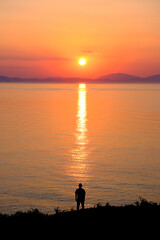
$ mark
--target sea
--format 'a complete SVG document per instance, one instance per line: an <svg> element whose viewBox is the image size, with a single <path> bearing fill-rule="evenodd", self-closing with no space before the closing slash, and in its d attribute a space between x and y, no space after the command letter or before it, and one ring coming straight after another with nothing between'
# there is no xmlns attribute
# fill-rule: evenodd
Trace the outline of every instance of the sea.
<svg viewBox="0 0 160 240"><path fill-rule="evenodd" d="M45 213L54 213L56 209L65 210L76 209L75 190L81 182L86 192L85 207L93 207L99 204L121 205L134 203L141 198L158 203L160 202L160 84L88 84L84 83L74 84L42 84L0 83L0 213L12 214L18 211L27 211L36 208Z"/></svg>

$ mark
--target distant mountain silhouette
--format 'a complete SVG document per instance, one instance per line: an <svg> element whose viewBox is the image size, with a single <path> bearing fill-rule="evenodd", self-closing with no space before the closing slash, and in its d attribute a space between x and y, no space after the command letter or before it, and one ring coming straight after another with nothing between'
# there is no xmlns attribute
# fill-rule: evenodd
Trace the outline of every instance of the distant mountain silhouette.
<svg viewBox="0 0 160 240"><path fill-rule="evenodd" d="M91 83L160 83L160 74L149 76L144 78L132 75L121 73L112 73L114 74L109 74L105 76L101 76L101 77L95 79L83 78L66 78L60 77L42 78L44 79L38 78L15 78L17 77L11 78L13 77L0 76L0 82L8 82L26 83L78 83L82 82Z"/></svg>
<svg viewBox="0 0 160 240"><path fill-rule="evenodd" d="M22 78L12 77L0 76L0 82L9 82L13 83L11 82L20 83L74 83L83 82L81 81L85 82L89 82L90 80L91 79L83 78L67 78L59 77L43 78Z"/></svg>
<svg viewBox="0 0 160 240"><path fill-rule="evenodd" d="M159 78L160 80L160 74L156 75L153 75L146 78L148 81L158 81Z"/></svg>
<svg viewBox="0 0 160 240"><path fill-rule="evenodd" d="M132 75L121 73L115 73L113 74L109 74L96 79L98 81L96 82L111 83L160 83L160 73L159 75L155 75L144 78Z"/></svg>
<svg viewBox="0 0 160 240"><path fill-rule="evenodd" d="M123 81L121 82L126 81L137 81L141 80L141 78L136 76L122 73L116 73L112 74L109 74L105 76L103 76L97 79L101 80L110 81L108 80L112 81L116 81L120 82Z"/></svg>

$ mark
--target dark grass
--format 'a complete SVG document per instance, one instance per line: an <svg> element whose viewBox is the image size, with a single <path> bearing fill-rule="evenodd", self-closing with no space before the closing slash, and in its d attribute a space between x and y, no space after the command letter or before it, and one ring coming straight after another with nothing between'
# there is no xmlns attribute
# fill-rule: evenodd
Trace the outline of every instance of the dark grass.
<svg viewBox="0 0 160 240"><path fill-rule="evenodd" d="M129 223L134 224L132 223L141 224L146 223L150 224L155 223L159 224L160 214L160 204L156 203L140 198L140 200L134 203L129 205L113 206L108 203L104 206L99 203L92 208L88 208L83 210L75 211L77 210L63 211L59 210L59 208L55 209L55 214L46 214L41 212L37 209L33 209L26 212L17 212L14 214L9 215L5 214L0 214L0 226L5 225L10 225L15 224L18 226L24 225L25 226L32 226L39 225L46 226L55 226L60 224L63 225L70 223L74 225L81 223L81 225L85 224L94 223L94 225L98 224L113 225L117 224L120 225L128 225Z"/></svg>
<svg viewBox="0 0 160 240"><path fill-rule="evenodd" d="M108 203L104 206L98 203L97 205L92 208L88 208L84 210L74 211L76 210L65 211L61 211L57 208L54 214L46 214L41 212L37 209L33 209L26 212L17 212L14 214L9 215L5 214L0 214L0 230L2 239L48 239L72 239L76 240L81 239L99 239L97 240L106 239L128 239L126 240L135 239L135 240L142 239L155 239L159 238L160 226L160 204L149 202L144 199L141 199L135 203L128 205L116 206L112 206Z"/></svg>

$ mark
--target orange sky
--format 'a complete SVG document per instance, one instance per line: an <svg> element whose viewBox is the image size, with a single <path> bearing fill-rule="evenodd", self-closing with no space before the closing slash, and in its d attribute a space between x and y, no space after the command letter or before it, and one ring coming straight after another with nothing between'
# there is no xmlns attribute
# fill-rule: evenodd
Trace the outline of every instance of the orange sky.
<svg viewBox="0 0 160 240"><path fill-rule="evenodd" d="M160 73L160 7L160 0L82 0L80 1L72 0L2 0L0 2L0 75L24 77L49 77L53 76L76 77L96 77L111 73L120 72L144 76ZM86 65L82 67L78 63L79 57L85 57L87 61Z"/></svg>

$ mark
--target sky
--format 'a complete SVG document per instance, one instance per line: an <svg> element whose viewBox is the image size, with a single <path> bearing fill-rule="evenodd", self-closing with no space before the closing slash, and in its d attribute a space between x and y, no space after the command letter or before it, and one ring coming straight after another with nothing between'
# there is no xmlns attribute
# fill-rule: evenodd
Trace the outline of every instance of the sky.
<svg viewBox="0 0 160 240"><path fill-rule="evenodd" d="M0 0L0 75L12 77L52 77L56 76L67 77L86 77L93 78L119 72L141 76L143 77L160 73L160 0L54 0ZM78 64L79 58L86 58L86 63L85 67Z"/></svg>

